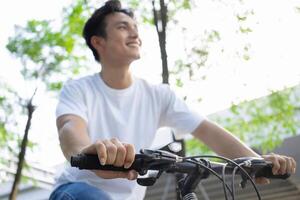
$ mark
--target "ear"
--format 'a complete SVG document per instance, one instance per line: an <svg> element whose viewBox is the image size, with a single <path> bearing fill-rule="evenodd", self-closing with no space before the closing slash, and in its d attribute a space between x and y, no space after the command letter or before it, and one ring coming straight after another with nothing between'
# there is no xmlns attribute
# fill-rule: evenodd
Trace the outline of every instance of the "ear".
<svg viewBox="0 0 300 200"><path fill-rule="evenodd" d="M99 51L100 50L102 50L105 44L105 41L103 37L97 36L92 36L90 40L91 40L91 44L95 49Z"/></svg>

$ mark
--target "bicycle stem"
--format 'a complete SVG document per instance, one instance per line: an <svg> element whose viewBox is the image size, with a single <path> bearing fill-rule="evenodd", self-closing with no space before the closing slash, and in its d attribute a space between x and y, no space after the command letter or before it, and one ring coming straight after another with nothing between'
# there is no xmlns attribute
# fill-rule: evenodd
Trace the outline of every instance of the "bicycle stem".
<svg viewBox="0 0 300 200"><path fill-rule="evenodd" d="M202 179L206 179L209 175L209 171L206 169L199 166L197 166L196 169L187 174L185 178L181 179L178 184L181 195L183 200L199 200L194 192L194 191L199 183ZM207 162L206 164L208 164Z"/></svg>

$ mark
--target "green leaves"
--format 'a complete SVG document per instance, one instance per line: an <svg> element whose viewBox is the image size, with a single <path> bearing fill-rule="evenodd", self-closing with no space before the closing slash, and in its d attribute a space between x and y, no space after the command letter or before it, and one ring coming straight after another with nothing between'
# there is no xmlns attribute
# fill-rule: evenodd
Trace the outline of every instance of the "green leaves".
<svg viewBox="0 0 300 200"><path fill-rule="evenodd" d="M91 9L85 0L77 0L77 1L63 10L64 16L62 28L62 31L69 37L79 37L81 38L83 27L86 21L88 16Z"/></svg>
<svg viewBox="0 0 300 200"><path fill-rule="evenodd" d="M219 116L218 121L230 131L236 134L246 142L254 146L258 147L264 152L270 151L279 145L283 138L297 134L297 131L300 127L300 121L296 119L299 114L299 106L300 99L299 90L299 86L292 88L286 89L282 91L273 91L269 96L259 99L242 103L238 105L233 105L231 108L231 114L227 117Z"/></svg>
<svg viewBox="0 0 300 200"><path fill-rule="evenodd" d="M239 22L240 21L246 21L247 17L248 16L243 15L245 16L243 16L239 14L236 15L236 16Z"/></svg>
<svg viewBox="0 0 300 200"><path fill-rule="evenodd" d="M138 7L140 6L140 1L138 0L130 0L129 3L129 7L135 10L139 8Z"/></svg>
<svg viewBox="0 0 300 200"><path fill-rule="evenodd" d="M209 58L209 54L210 46L220 41L221 37L219 32L215 30L210 30L212 31L205 31L204 36L205 34L205 37L194 41L194 45L189 48L185 48L184 50L185 52L182 57L175 61L175 68L174 66L171 72L175 77L176 75L176 85L178 86L177 82L180 78L181 80L184 75L182 74L188 74L189 79L194 81L197 80L205 80L206 78L206 74L201 70L204 69Z"/></svg>
<svg viewBox="0 0 300 200"><path fill-rule="evenodd" d="M17 136L13 131L13 127L17 126L16 111L19 110L15 108L14 105L16 103L12 97L15 95L8 90L11 90L4 85L0 84L1 91L0 94L0 147L0 153L5 153L6 155L8 154L15 153L17 150L15 141L17 140ZM2 162L6 162L0 160L0 164L5 164Z"/></svg>
<svg viewBox="0 0 300 200"><path fill-rule="evenodd" d="M4 146L6 144L8 135L7 130L6 131L5 126L3 122L0 122L0 148Z"/></svg>
<svg viewBox="0 0 300 200"><path fill-rule="evenodd" d="M279 146L284 138L298 134L300 129L300 123L299 119L300 113L300 86L290 88L280 91L274 91L268 96L251 101L246 101L242 103L232 105L228 112L224 112L210 116L211 119L216 121L249 145L258 149L264 153L270 152L275 148ZM188 153L193 155L198 154L203 154L209 152L206 146L200 143L197 140L193 139L187 141L187 149Z"/></svg>
<svg viewBox="0 0 300 200"><path fill-rule="evenodd" d="M87 6L83 0L79 0L67 8L64 9L64 17L62 21L62 25L59 27L54 21L46 20L29 20L25 27L15 26L15 35L9 38L9 41L6 48L22 62L22 69L20 70L25 80L32 80L41 79L46 85L49 84L48 89L58 89L58 87L53 87L51 80L54 80L55 73L61 73L69 76L73 71L79 71L77 70L69 70L71 65L74 69L80 65L76 64L85 59L84 52L77 49L85 43L81 36L82 28L86 20Z"/></svg>
<svg viewBox="0 0 300 200"><path fill-rule="evenodd" d="M173 5L171 6L174 6L175 10L186 9L191 9L191 4L190 0L178 0L180 1L176 0L172 0L170 1Z"/></svg>
<svg viewBox="0 0 300 200"><path fill-rule="evenodd" d="M181 79L176 79L176 86L178 87L182 87L183 85L183 81L182 83Z"/></svg>
<svg viewBox="0 0 300 200"><path fill-rule="evenodd" d="M252 29L248 28L250 27L245 27L245 28L241 26L240 28L240 32L243 33L247 33L245 34L252 32Z"/></svg>
<svg viewBox="0 0 300 200"><path fill-rule="evenodd" d="M203 155L209 155L213 154L212 150L210 149L204 144L197 139L190 139L186 141L186 151L188 155L188 156Z"/></svg>
<svg viewBox="0 0 300 200"><path fill-rule="evenodd" d="M185 9L191 9L191 5L189 0L184 0L182 3L182 7Z"/></svg>
<svg viewBox="0 0 300 200"><path fill-rule="evenodd" d="M62 82L53 82L49 84L49 88L47 89L51 90L56 91L54 90L58 91L62 88L63 84Z"/></svg>

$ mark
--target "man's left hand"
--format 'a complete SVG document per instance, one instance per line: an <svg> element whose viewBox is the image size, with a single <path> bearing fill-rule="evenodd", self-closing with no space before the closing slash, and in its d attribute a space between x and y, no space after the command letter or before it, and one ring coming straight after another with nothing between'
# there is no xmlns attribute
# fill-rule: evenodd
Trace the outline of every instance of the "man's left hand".
<svg viewBox="0 0 300 200"><path fill-rule="evenodd" d="M290 174L294 174L296 171L296 162L294 159L294 158L288 156L271 153L271 154L261 156L267 161L271 161L273 164L272 173L275 175L283 175L288 173ZM266 184L270 183L269 179L265 178L256 178L256 183L261 184Z"/></svg>

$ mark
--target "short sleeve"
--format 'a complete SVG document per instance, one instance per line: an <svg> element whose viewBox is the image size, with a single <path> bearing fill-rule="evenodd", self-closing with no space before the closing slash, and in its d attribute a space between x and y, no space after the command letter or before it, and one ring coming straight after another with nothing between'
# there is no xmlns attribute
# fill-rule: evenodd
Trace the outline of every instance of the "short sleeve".
<svg viewBox="0 0 300 200"><path fill-rule="evenodd" d="M175 93L166 85L164 85L161 92L161 100L162 106L160 122L160 126L167 126L175 129L176 131L177 132L182 134L186 133L190 133L194 131L201 123L201 122L206 118L198 113L191 111L184 101L177 97Z"/></svg>
<svg viewBox="0 0 300 200"><path fill-rule="evenodd" d="M85 96L83 92L84 91L81 84L75 81L68 81L64 86L61 91L59 98L59 101L56 108L56 115L57 119L60 116L67 114L73 114L78 116L82 118L87 122L88 121L87 114L87 108L85 100Z"/></svg>

